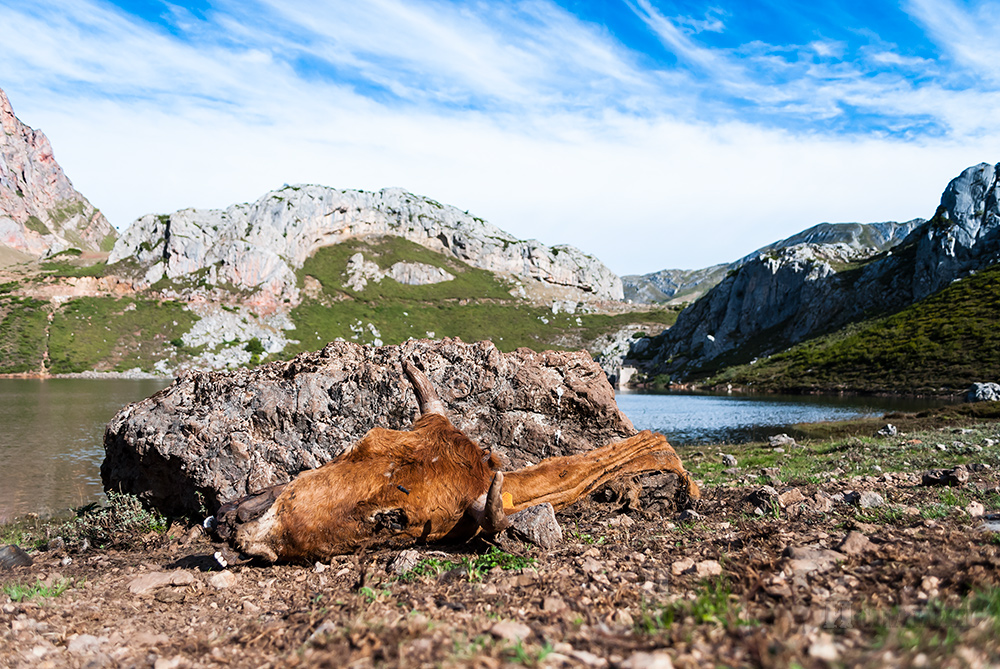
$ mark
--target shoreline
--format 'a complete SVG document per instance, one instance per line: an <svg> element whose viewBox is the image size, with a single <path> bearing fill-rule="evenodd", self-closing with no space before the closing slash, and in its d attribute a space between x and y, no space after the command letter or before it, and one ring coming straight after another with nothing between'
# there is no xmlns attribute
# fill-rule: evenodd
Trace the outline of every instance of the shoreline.
<svg viewBox="0 0 1000 669"><path fill-rule="evenodd" d="M45 372L1 373L0 379L30 379L37 380L60 379L110 379L145 380L171 380L176 377L135 370L130 370L123 372L113 372L89 371L74 373L62 373L52 374Z"/></svg>

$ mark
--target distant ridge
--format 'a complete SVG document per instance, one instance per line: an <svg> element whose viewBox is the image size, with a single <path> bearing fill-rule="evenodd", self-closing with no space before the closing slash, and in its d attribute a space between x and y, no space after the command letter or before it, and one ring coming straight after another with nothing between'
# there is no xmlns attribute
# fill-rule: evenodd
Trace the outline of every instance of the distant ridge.
<svg viewBox="0 0 1000 669"><path fill-rule="evenodd" d="M534 240L523 241L464 211L394 187L376 192L344 190L315 185L296 185L269 192L253 203L234 205L224 210L185 209L168 215L147 215L133 222L116 244L107 262L137 262L147 282L194 276L211 285L228 284L258 293L259 301L299 301L295 272L320 248L363 237L398 236L481 269L526 280L569 288L594 299L622 300L622 281L597 259L571 246L546 246Z"/></svg>
<svg viewBox="0 0 1000 669"><path fill-rule="evenodd" d="M869 223L822 223L761 248L731 263L715 265L696 270L667 269L644 275L627 275L622 277L624 298L633 302L650 304L692 302L723 280L728 272L736 270L743 265L761 255L804 243L819 245L837 245L849 249L853 261L858 261L889 249L900 242L926 219L915 219L903 223L891 222Z"/></svg>
<svg viewBox="0 0 1000 669"><path fill-rule="evenodd" d="M912 221L901 226L861 227L857 236L849 230L817 227L789 239L805 241L788 245L781 241L774 248L755 254L679 315L674 327L633 347L631 355L642 360L650 374L667 374L674 380L697 378L727 366L747 362L756 357L774 353L813 336L832 331L859 319L892 313L942 289L955 280L1000 261L1000 165L980 164L967 169L949 183L931 221ZM911 224L913 229L899 242L884 251L860 258L850 241L827 242L849 232L858 244L889 243Z"/></svg>

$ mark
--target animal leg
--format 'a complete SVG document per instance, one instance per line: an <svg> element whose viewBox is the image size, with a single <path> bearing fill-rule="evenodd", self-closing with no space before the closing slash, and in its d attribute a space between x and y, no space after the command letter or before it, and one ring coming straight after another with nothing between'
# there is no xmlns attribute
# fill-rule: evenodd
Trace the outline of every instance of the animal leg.
<svg viewBox="0 0 1000 669"><path fill-rule="evenodd" d="M693 498L700 498L700 491L663 435L646 430L632 437L585 453L548 459L536 465L507 473L503 485L503 496L511 495L504 505L506 513L513 513L535 505L548 502L557 510L566 507L603 484L616 478L652 471L664 471L676 473L685 484L688 495Z"/></svg>

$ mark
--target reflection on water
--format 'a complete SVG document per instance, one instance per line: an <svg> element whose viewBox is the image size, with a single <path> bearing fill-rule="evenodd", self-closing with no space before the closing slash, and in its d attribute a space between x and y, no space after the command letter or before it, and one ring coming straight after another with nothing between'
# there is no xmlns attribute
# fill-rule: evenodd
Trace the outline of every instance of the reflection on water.
<svg viewBox="0 0 1000 669"><path fill-rule="evenodd" d="M913 412L944 404L942 400L905 398L845 396L713 395L701 394L619 392L616 397L619 407L631 420L637 429L648 429L663 433L674 446L716 443L740 443L763 439L786 431L795 423L844 420L865 416L879 415L892 411Z"/></svg>
<svg viewBox="0 0 1000 669"><path fill-rule="evenodd" d="M103 457L103 434L106 423L126 404L145 398L167 385L167 380L85 379L0 379L0 522L28 512L51 513L99 500L103 495L99 470Z"/></svg>

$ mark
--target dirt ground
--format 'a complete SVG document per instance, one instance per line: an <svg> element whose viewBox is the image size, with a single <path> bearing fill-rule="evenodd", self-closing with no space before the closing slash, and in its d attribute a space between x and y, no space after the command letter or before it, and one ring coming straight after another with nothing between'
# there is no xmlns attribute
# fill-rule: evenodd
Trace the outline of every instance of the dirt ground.
<svg viewBox="0 0 1000 669"><path fill-rule="evenodd" d="M923 468L865 475L846 474L841 466L797 478L777 471L732 467L711 480L691 515L657 498L656 482L645 487L640 510L599 495L559 514L564 541L548 550L504 538L499 547L517 568L483 565L482 556L499 554L487 544L416 547L417 570L397 576L399 551L379 550L310 565L245 565L222 569L213 556L217 548L199 527L174 523L167 532L138 537L132 549L61 549L33 551L34 565L0 572L0 665L8 667L274 667L297 666L504 667L811 667L840 666L979 667L1000 663L1000 550L989 514L1000 510L998 459L992 450L972 446L968 480L952 487L923 485ZM59 596L10 596L12 584L59 585L68 585ZM711 461L713 473L723 466L715 454L687 453L697 474L699 460ZM800 455L837 466L832 452L806 448Z"/></svg>

